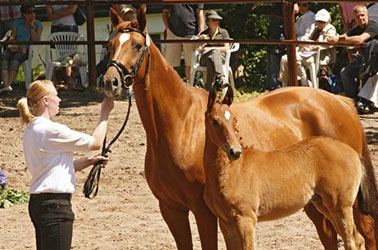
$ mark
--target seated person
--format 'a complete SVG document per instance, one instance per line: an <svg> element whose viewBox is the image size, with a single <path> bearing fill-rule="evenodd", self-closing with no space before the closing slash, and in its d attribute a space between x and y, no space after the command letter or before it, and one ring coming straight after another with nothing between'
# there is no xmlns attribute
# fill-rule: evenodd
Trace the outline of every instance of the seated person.
<svg viewBox="0 0 378 250"><path fill-rule="evenodd" d="M353 12L356 24L354 27L342 35L330 37L328 40L331 44L338 44L336 43L345 44L355 44L357 48L364 43L374 39L378 39L378 25L375 21L369 20L368 14L368 10L364 4L360 4L354 7ZM357 59L352 62L342 69L340 73L344 88L345 93L348 97L358 100L358 94L360 82L359 81L359 76L360 70L363 65L362 57L358 57ZM361 51L358 51L358 54L361 54ZM365 83L366 79L361 83Z"/></svg>
<svg viewBox="0 0 378 250"><path fill-rule="evenodd" d="M315 62L316 50L321 47L320 60L320 65L326 65L333 61L336 55L335 50L331 47L327 46L327 47L309 45L303 45L298 47L298 50L296 54L296 58L298 67L298 75L301 80L302 86L309 86L309 81L305 70L305 66L306 67ZM308 36L304 36L301 40L327 42L328 38L329 37L337 35L336 28L330 23L331 19L329 12L325 9L321 9L315 14L316 24ZM288 59L286 54L281 59L280 69L280 73L278 79L282 82L284 86L288 86L289 78Z"/></svg>
<svg viewBox="0 0 378 250"><path fill-rule="evenodd" d="M218 43L208 42L200 45L200 51L202 54L200 60L200 65L207 67L207 77L205 85L205 90L210 90L216 78L222 86L228 87L228 76L224 74L222 65L224 64L225 60L225 54L229 48L229 43ZM209 28L200 33L199 38L200 39L214 40L219 39L230 39L228 31L219 27L219 23L223 18L216 13L218 12L211 10L206 13L206 23Z"/></svg>
<svg viewBox="0 0 378 250"><path fill-rule="evenodd" d="M295 3L294 10L295 12L299 12L300 15L295 24L296 32L296 39L300 41L303 37L308 35L313 27L315 22L315 15L310 9L310 3L306 2L301 2L296 4Z"/></svg>
<svg viewBox="0 0 378 250"><path fill-rule="evenodd" d="M11 85L16 76L21 63L25 61L28 57L28 50L31 45L8 45L8 47L1 55L1 63L2 77L4 85L0 92L11 92L12 88ZM23 5L20 9L22 14L22 18L15 20L13 24L11 37L10 40L13 41L39 41L41 37L42 29L42 25L40 21L36 20L35 10L33 5Z"/></svg>

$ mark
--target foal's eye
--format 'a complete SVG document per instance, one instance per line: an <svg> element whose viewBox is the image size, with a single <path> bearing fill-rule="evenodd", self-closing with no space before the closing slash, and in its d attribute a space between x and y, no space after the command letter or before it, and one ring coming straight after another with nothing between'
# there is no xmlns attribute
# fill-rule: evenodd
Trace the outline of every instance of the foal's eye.
<svg viewBox="0 0 378 250"><path fill-rule="evenodd" d="M218 126L220 124L215 120L213 120L212 123L214 126Z"/></svg>

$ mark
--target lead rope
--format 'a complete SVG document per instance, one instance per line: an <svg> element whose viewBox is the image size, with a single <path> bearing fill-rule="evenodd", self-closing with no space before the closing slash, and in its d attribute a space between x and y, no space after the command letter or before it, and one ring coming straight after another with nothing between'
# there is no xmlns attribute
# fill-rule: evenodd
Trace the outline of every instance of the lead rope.
<svg viewBox="0 0 378 250"><path fill-rule="evenodd" d="M101 172L101 166L103 162L104 161L98 161L92 168L88 176L83 188L83 192L86 198L92 199L93 198L97 195L99 187L99 184ZM108 157L108 153L112 152L111 151L110 149L113 143L116 141L123 131L128 121L132 104L131 99L131 94L129 94L129 104L127 114L123 124L121 128L117 134L108 145L106 148L106 135L103 144L101 155L105 157ZM91 196L92 192L94 194Z"/></svg>

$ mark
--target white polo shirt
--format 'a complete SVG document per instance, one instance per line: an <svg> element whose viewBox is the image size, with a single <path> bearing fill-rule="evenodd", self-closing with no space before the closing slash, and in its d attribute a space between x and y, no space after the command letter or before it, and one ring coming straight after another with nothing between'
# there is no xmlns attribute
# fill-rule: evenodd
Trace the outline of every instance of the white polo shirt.
<svg viewBox="0 0 378 250"><path fill-rule="evenodd" d="M54 122L44 117L36 117L24 128L23 139L23 144L24 154L27 166L31 174L30 193L74 193L75 189L75 179L73 161L73 152L78 151L88 151L92 148L94 141L93 136L83 133L75 131L62 124Z"/></svg>

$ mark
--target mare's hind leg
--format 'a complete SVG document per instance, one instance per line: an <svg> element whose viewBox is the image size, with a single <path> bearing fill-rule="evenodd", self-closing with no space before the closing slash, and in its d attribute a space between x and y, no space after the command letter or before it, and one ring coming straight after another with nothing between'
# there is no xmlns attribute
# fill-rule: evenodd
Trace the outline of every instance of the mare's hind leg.
<svg viewBox="0 0 378 250"><path fill-rule="evenodd" d="M196 220L200 238L201 242L202 249L211 250L217 250L217 235L218 231L217 224L217 218L210 210L205 203L204 199L199 199L195 207L192 211L194 215Z"/></svg>
<svg viewBox="0 0 378 250"><path fill-rule="evenodd" d="M175 240L178 250L191 250L193 249L191 232L190 228L189 217L188 219L189 214L189 210L186 208L178 205L166 204L159 200L159 205L161 213L171 232Z"/></svg>
<svg viewBox="0 0 378 250"><path fill-rule="evenodd" d="M311 219L315 226L319 237L323 245L326 250L337 250L338 248L337 238L337 234L331 223L323 214L318 211L312 203L307 204L304 209L308 217Z"/></svg>
<svg viewBox="0 0 378 250"><path fill-rule="evenodd" d="M361 233L365 240L365 246L367 250L374 250L378 249L377 241L375 235L375 222L373 218L369 215L365 215L361 213L360 212L358 205L358 199L356 199L356 201L353 206L354 215L354 219L355 225L356 225L359 232Z"/></svg>

